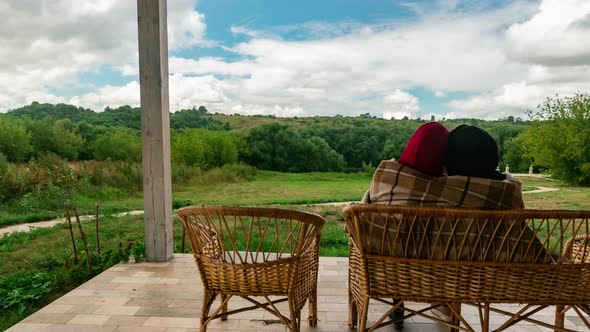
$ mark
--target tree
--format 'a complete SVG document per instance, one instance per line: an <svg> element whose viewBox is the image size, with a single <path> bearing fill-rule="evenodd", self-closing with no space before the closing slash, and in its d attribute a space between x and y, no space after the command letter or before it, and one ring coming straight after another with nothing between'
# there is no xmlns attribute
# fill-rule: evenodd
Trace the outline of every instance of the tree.
<svg viewBox="0 0 590 332"><path fill-rule="evenodd" d="M205 145L199 134L195 131L186 131L179 134L173 135L171 141L171 157L173 162L194 166L203 166L205 163Z"/></svg>
<svg viewBox="0 0 590 332"><path fill-rule="evenodd" d="M385 160L394 158L398 160L401 156L401 155L411 136L411 132L406 135L397 135L388 139L386 141L380 156L380 159Z"/></svg>
<svg viewBox="0 0 590 332"><path fill-rule="evenodd" d="M522 133L524 151L533 159L535 164L543 167L547 167L554 177L571 184L582 185L586 186L590 185L590 94L585 93L563 98L548 98L539 108L537 112L529 112L534 121L533 124Z"/></svg>
<svg viewBox="0 0 590 332"><path fill-rule="evenodd" d="M77 131L77 127L68 119L56 120L52 129L53 133L54 148L53 152L69 160L77 160L78 156L83 144L83 140Z"/></svg>
<svg viewBox="0 0 590 332"><path fill-rule="evenodd" d="M132 133L125 129L120 128L116 128L97 137L92 146L92 150L94 155L97 160L105 160L140 161L141 159L141 140L139 136Z"/></svg>
<svg viewBox="0 0 590 332"><path fill-rule="evenodd" d="M248 163L261 169L295 172L324 171L337 171L343 169L344 163L341 155L332 149L324 139L316 136L304 137L297 131L289 126L276 123L269 123L252 128L246 138L246 142L249 147L249 155L245 158Z"/></svg>
<svg viewBox="0 0 590 332"><path fill-rule="evenodd" d="M42 104L34 102L29 105L15 109L8 112L7 115L15 117L27 117L34 120L41 120L50 117L53 121L63 119L69 119L76 123L82 121L92 122L95 118L97 114L91 110L66 104L57 104L55 105L46 103Z"/></svg>
<svg viewBox="0 0 590 332"><path fill-rule="evenodd" d="M235 138L231 134L223 132L217 132L200 129L189 129L173 135L171 144L172 154L172 159L177 162L200 167L218 167L227 164L236 163L238 160L238 150Z"/></svg>
<svg viewBox="0 0 590 332"><path fill-rule="evenodd" d="M31 135L26 130L24 123L21 120L5 117L0 119L0 154L3 154L8 161L15 162L23 162L27 159L32 150L31 141Z"/></svg>
<svg viewBox="0 0 590 332"><path fill-rule="evenodd" d="M96 119L93 124L103 125L107 127L121 127L130 128L138 130L142 129L141 128L141 110L137 107L133 108L127 105L125 105L117 108L113 109L106 107L104 111L100 113L96 113Z"/></svg>
<svg viewBox="0 0 590 332"><path fill-rule="evenodd" d="M523 147L523 136L518 136L509 139L504 142L504 152L501 161L501 165L509 165L511 173L527 173L530 165L532 161L530 157L528 157Z"/></svg>
<svg viewBox="0 0 590 332"><path fill-rule="evenodd" d="M26 122L27 129L31 135L31 142L35 156L37 156L45 152L52 152L60 156L69 160L77 160L79 152L81 149L84 141L77 131L77 127L68 119L58 120L54 122L51 118L47 117L41 120L30 120Z"/></svg>
<svg viewBox="0 0 590 332"><path fill-rule="evenodd" d="M84 143L81 147L80 151L78 156L79 160L90 160L94 159L93 148L94 141L100 136L108 133L113 128L109 128L102 126L94 126L85 122L81 122L77 124L77 131L83 139Z"/></svg>
<svg viewBox="0 0 590 332"><path fill-rule="evenodd" d="M198 108L186 109L177 111L170 116L170 126L175 129L192 128L204 128L216 130L230 130L231 128L228 123L224 124L220 121L213 119L212 116L207 113L207 110L203 105Z"/></svg>

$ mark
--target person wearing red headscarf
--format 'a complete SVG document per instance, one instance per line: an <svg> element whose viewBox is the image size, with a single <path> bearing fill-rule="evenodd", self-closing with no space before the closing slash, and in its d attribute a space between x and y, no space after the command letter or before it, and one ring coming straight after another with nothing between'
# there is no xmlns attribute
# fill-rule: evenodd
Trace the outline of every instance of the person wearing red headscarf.
<svg viewBox="0 0 590 332"><path fill-rule="evenodd" d="M396 169L407 171L413 173L412 177L419 177L430 178L443 176L448 146L448 130L441 124L437 122L429 122L419 127L412 136L398 161L394 159L382 161L378 169L385 169L393 171ZM396 204L392 201L397 200L394 196L395 192L390 190L391 196L388 202L383 202L384 197L371 197L371 190L368 190L360 202L365 204L376 203L381 203ZM373 180L373 184L382 182L379 175L387 176L386 175L376 172ZM400 195L399 199L402 201L409 199L404 195ZM399 189L404 189L400 186Z"/></svg>
<svg viewBox="0 0 590 332"><path fill-rule="evenodd" d="M399 167L399 169L406 167L406 171L412 172L414 176L428 178L445 176L444 169L448 146L448 131L444 126L437 122L429 122L419 127L412 136L398 161L394 159L387 161L383 161L378 168L383 169L384 163L387 162L389 166L394 165L394 168ZM407 195L399 195L399 200L394 201L395 197L393 187L390 193L388 204L396 204L411 203L411 198ZM390 319L397 320L403 316L403 310L399 309L390 314ZM361 203L369 204L374 202L370 196L371 189L365 195ZM399 330L403 328L403 321L395 322L395 328ZM404 190L403 185L397 188ZM405 191L411 196L413 193ZM376 197L378 201L382 197ZM379 175L377 171L375 177ZM418 195L422 193L414 192ZM438 309L443 311L446 309Z"/></svg>
<svg viewBox="0 0 590 332"><path fill-rule="evenodd" d="M444 126L436 122L429 122L419 127L410 139L399 160L400 164L410 167L425 174L435 177L439 177L444 175L444 168L448 147L448 138L449 132Z"/></svg>

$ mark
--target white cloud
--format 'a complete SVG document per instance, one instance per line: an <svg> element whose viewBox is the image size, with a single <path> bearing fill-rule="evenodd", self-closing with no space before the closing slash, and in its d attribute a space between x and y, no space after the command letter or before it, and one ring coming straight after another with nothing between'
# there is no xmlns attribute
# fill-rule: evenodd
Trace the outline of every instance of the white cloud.
<svg viewBox="0 0 590 332"><path fill-rule="evenodd" d="M507 30L506 37L508 42L507 49L510 56L519 61L527 63L551 66L582 65L590 65L590 14L590 1L584 0L545 0L541 4L537 13L530 19L522 23L513 25Z"/></svg>
<svg viewBox="0 0 590 332"><path fill-rule="evenodd" d="M383 101L386 106L383 116L386 119L401 119L405 117L414 118L420 111L419 103L418 98L406 92L396 89L394 92L386 96Z"/></svg>
<svg viewBox="0 0 590 332"><path fill-rule="evenodd" d="M461 100L456 100L449 102L449 106L456 111L445 114L446 118L469 117L473 117L487 119L495 119L518 113L522 114L526 110L532 107L531 102L537 101L537 104L544 96L541 90L534 86L527 85L523 80L522 82L507 84L491 92Z"/></svg>
<svg viewBox="0 0 590 332"><path fill-rule="evenodd" d="M106 106L115 107L123 105L139 106L139 85L137 81L132 81L123 86L113 86L109 85L99 88L97 92L90 93L80 96L76 96L69 99L68 102L75 105L83 105L98 111L102 111Z"/></svg>
<svg viewBox="0 0 590 332"><path fill-rule="evenodd" d="M570 0L518 1L501 8L492 8L454 0L442 0L435 6L413 5L419 17L413 21L401 20L365 25L358 22L308 22L298 25L275 27L268 31L233 25L230 32L246 36L247 42L220 47L235 54L232 61L217 56L194 59L170 56L170 110L205 105L212 112L285 115L382 114L386 117L430 117L431 112L423 113L418 97L406 92L417 86L434 92L435 98L452 97L454 92L469 93L470 97L452 100L446 105L450 112L445 117L475 117L496 118L509 115L518 115L557 93L564 95L586 90L590 83L590 11L590 1ZM137 47L135 2L108 0L87 3L71 0L13 1L0 2L0 111L32 101L69 102L100 110L107 106L139 104L139 89L137 81ZM205 16L195 10L196 0L169 0L169 48L219 46L206 39ZM79 74L85 71L98 71L104 65L111 66L131 78L128 84L97 87L92 92L72 97L57 96L49 91L88 86L93 82L81 82ZM282 39L280 34L295 33L307 37L300 41Z"/></svg>
<svg viewBox="0 0 590 332"><path fill-rule="evenodd" d="M496 88L465 99L451 101L448 105L453 111L446 117L467 117L496 118L511 115L521 115L527 110L534 109L548 97L557 95L566 96L581 92L587 92L590 85L590 51L587 46L590 42L590 2L585 0L544 0L539 6L538 11L525 22L512 24L506 31L506 48L508 57L517 61L527 68L527 73L518 80L509 81Z"/></svg>
<svg viewBox="0 0 590 332"><path fill-rule="evenodd" d="M296 109L300 115L329 114L356 115L361 113L382 114L399 117L407 116L420 117L419 99L414 96L398 103L383 104L392 95L400 95L410 87L421 86L437 91L486 91L526 75L527 68L519 63L509 62L502 50L502 35L497 31L512 22L519 13L532 11L533 7L515 4L505 8L484 13L443 15L437 14L423 17L417 21L403 24L380 24L372 26L340 23L332 29L320 24L304 24L298 28L314 30L307 35L315 35L324 30L329 37L299 41L285 40L264 31L255 31L246 27L232 26L232 32L251 36L250 40L229 48L243 59L231 62L220 58L185 59L173 56L170 60L170 73L183 73L181 80L188 81L192 75L207 76L217 99L213 105L206 105L211 111L233 113L236 108L273 115L277 105L285 109ZM195 99L185 98L179 105ZM204 89L187 83L193 89ZM447 7L455 7L451 0Z"/></svg>
<svg viewBox="0 0 590 332"><path fill-rule="evenodd" d="M104 0L98 1L53 0L24 1L20 0L8 0L0 2L0 97L0 111L20 106L34 98L49 102L69 99L55 96L50 92L50 88L66 89L87 86L92 82L80 82L80 74L84 72L96 72L103 66L112 66L121 69L125 75L136 75L137 61L137 13L135 1ZM171 48L178 47L189 47L203 42L205 29L204 16L195 11L196 0L176 0L168 2L169 43ZM100 100L106 100L108 93L115 87L103 87L96 90L93 94L106 93ZM80 96L79 101L88 100Z"/></svg>
<svg viewBox="0 0 590 332"><path fill-rule="evenodd" d="M464 99L449 101L448 106L455 111L445 115L447 118L470 117L489 119L495 119L511 115L522 116L528 110L533 110L547 98L557 95L563 97L582 92L587 92L590 85L590 66L578 66L574 68L563 67L552 68L533 66L525 80L518 82L511 82L491 91Z"/></svg>
<svg viewBox="0 0 590 332"><path fill-rule="evenodd" d="M432 117L434 117L434 120L439 120L443 118L444 117L439 114L435 114L437 113L430 112L430 113L423 114L421 118L422 120L426 120L428 121L432 120Z"/></svg>
<svg viewBox="0 0 590 332"><path fill-rule="evenodd" d="M234 34L239 35L243 35L256 38L261 36L263 34L259 31L257 31L249 28L245 26L238 26L232 25L230 29L233 35Z"/></svg>
<svg viewBox="0 0 590 332"><path fill-rule="evenodd" d="M206 27L205 20L205 16L195 11L194 10L196 4L196 0L174 0L172 1L168 1L168 45L170 49L184 48L194 46L204 42L204 38Z"/></svg>
<svg viewBox="0 0 590 332"><path fill-rule="evenodd" d="M238 76L249 75L256 70L256 65L247 61L242 61L230 63L226 62L221 58L204 57L197 60L177 57L169 57L169 69L170 73L196 74L197 75L216 74L223 75Z"/></svg>

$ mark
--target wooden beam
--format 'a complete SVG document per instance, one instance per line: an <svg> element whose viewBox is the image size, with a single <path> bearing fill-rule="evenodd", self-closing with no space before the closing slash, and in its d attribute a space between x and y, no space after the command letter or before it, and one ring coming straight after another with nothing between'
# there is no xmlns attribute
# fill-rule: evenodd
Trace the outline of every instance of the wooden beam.
<svg viewBox="0 0 590 332"><path fill-rule="evenodd" d="M169 260L173 254L172 213L169 107L168 64L167 25L167 0L137 0L138 20L139 65L141 108L142 112L142 141L144 205L145 239L146 257L148 261L160 262Z"/></svg>

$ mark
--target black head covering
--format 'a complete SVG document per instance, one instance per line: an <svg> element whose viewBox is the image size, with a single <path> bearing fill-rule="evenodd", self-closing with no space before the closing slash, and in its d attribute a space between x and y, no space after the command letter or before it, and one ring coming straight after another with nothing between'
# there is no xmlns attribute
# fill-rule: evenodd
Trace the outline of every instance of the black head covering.
<svg viewBox="0 0 590 332"><path fill-rule="evenodd" d="M448 148L447 163L446 167L448 175L460 175L491 179L496 180L503 180L507 177L496 170L499 160L498 146L492 136L481 128L467 125L461 125L450 132L448 138Z"/></svg>

